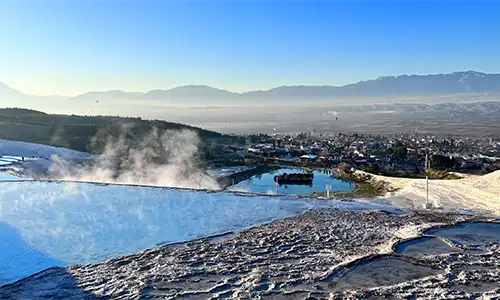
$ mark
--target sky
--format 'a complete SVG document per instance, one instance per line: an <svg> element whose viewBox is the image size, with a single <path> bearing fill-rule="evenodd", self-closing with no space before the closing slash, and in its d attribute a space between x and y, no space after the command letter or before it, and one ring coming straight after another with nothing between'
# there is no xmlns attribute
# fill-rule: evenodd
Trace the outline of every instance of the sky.
<svg viewBox="0 0 500 300"><path fill-rule="evenodd" d="M78 95L90 90L121 90L142 92L154 89L165 89L188 84L203 84L238 92L271 88L282 85L341 85L388 75L443 73L468 70L496 73L500 71L500 1L386 1L193 1L131 1L56 0L52 1L0 0L0 81L27 94L46 95Z"/></svg>

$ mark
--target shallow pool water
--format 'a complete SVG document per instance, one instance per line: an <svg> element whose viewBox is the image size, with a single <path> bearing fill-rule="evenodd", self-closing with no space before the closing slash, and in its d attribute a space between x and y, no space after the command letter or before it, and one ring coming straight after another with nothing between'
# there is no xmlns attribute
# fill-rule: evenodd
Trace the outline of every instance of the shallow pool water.
<svg viewBox="0 0 500 300"><path fill-rule="evenodd" d="M7 172L0 171L0 181L8 181L25 180L25 178L13 175Z"/></svg>
<svg viewBox="0 0 500 300"><path fill-rule="evenodd" d="M436 255L450 253L459 251L437 238L423 237L401 243L396 246L394 250L395 253L401 254L406 256L419 257L427 255Z"/></svg>
<svg viewBox="0 0 500 300"><path fill-rule="evenodd" d="M353 183L330 177L329 172L314 171L314 177L312 185L295 185L291 184L283 185L275 185L274 176L286 173L300 173L305 172L305 170L299 169L279 169L279 170L259 175L252 176L251 178L228 188L228 190L233 190L246 191L256 193L276 194L293 195L309 195L315 192L326 192L326 185L329 184L332 192L346 192L353 191L355 187Z"/></svg>
<svg viewBox="0 0 500 300"><path fill-rule="evenodd" d="M452 288L465 293L482 293L495 290L496 289L500 287L500 283L496 282L468 282L464 283L454 283L450 285L450 288ZM499 299L497 298L491 298L494 299ZM470 298L473 299L475 298Z"/></svg>
<svg viewBox="0 0 500 300"><path fill-rule="evenodd" d="M492 242L496 243L500 243L500 223L474 222L467 222L465 223L461 223L457 225L449 227L432 229L428 230L424 233L429 235L433 235L446 238L457 244L465 245L472 244L487 244Z"/></svg>
<svg viewBox="0 0 500 300"><path fill-rule="evenodd" d="M291 197L271 197L247 195L243 196L230 193L210 193L183 189L161 188L79 183L68 183L24 181L20 182L0 182L0 284L20 278L53 266L99 262L125 254L133 253L164 244L185 241L231 231L237 232L243 229L274 220L295 215L314 208L325 207L344 209L389 209L391 208L366 203L344 202L336 200L298 199Z"/></svg>
<svg viewBox="0 0 500 300"><path fill-rule="evenodd" d="M440 270L428 267L414 264L397 257L387 256L364 261L340 271L332 276L328 280L328 289L332 291L355 290L371 288L388 285L392 285L403 282L415 279L438 274L443 272Z"/></svg>

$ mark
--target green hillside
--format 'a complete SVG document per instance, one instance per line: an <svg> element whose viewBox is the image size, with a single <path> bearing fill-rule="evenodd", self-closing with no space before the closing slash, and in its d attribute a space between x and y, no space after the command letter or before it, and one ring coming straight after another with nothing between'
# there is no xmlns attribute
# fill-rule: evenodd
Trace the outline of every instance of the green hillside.
<svg viewBox="0 0 500 300"><path fill-rule="evenodd" d="M230 142L233 137L191 126L158 120L147 120L139 118L132 118L113 116L88 116L66 115L48 114L33 110L13 108L0 109L0 138L5 139L58 146L97 154L101 153L106 142L105 137L110 135L116 137L124 133L123 127L127 127L125 138L127 143L133 144L138 142L155 127L160 133L167 130L175 130L188 129L197 132L203 144L209 145L215 143ZM97 139L94 137L102 137Z"/></svg>

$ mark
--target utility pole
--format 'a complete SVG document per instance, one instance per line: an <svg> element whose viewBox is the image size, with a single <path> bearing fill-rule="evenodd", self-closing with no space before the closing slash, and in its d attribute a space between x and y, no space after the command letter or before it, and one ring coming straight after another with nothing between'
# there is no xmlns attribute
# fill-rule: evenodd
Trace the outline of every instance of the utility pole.
<svg viewBox="0 0 500 300"><path fill-rule="evenodd" d="M432 205L429 201L429 186L428 171L430 164L427 152L426 154L425 161L425 165L426 183L426 203L425 207L428 209L432 209Z"/></svg>
<svg viewBox="0 0 500 300"><path fill-rule="evenodd" d="M278 142L277 129L275 128L273 128L275 139L275 151L278 147Z"/></svg>
<svg viewBox="0 0 500 300"><path fill-rule="evenodd" d="M497 212L500 217L500 200L499 201L498 205L499 203L498 208L498 212ZM497 198L500 199L500 191L499 193L499 197Z"/></svg>

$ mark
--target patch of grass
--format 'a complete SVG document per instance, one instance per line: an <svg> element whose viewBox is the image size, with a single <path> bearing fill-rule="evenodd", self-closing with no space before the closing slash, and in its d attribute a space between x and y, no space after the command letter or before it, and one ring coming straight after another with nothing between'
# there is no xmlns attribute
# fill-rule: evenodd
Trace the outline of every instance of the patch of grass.
<svg viewBox="0 0 500 300"><path fill-rule="evenodd" d="M399 170L382 170L377 174L384 176L390 177L407 178L425 178L425 174L421 173L417 173L409 171Z"/></svg>
<svg viewBox="0 0 500 300"><path fill-rule="evenodd" d="M430 179L434 179L451 180L461 179L462 177L458 175L451 172L440 170L430 169L426 171Z"/></svg>
<svg viewBox="0 0 500 300"><path fill-rule="evenodd" d="M373 196L378 196L384 193L385 192L381 187L377 187L367 182L361 182L363 183L359 183L357 188L355 189L354 193L368 197Z"/></svg>
<svg viewBox="0 0 500 300"><path fill-rule="evenodd" d="M333 197L338 198L347 198L345 199L362 198L366 197L370 198L379 196L384 195L386 191L381 187L379 187L375 186L368 182L362 182L355 184L357 185L356 189L352 192L337 192L333 193Z"/></svg>
<svg viewBox="0 0 500 300"><path fill-rule="evenodd" d="M330 195L331 198L353 199L360 198L371 198L383 195L387 192L382 186L375 186L368 182L360 182L356 183L356 187L354 191L350 192L331 192ZM312 196L319 197L326 197L326 192L315 192Z"/></svg>
<svg viewBox="0 0 500 300"><path fill-rule="evenodd" d="M362 198L374 198L385 194L390 191L392 192L395 191L382 182L378 183L374 183L371 179L372 179L372 175L368 174L366 175L356 174L349 172L342 172L336 175L335 178L343 180L352 182L356 184L356 188L351 192L330 192L330 197L333 198L351 199ZM320 197L326 197L326 192L317 192L312 194L313 196Z"/></svg>
<svg viewBox="0 0 500 300"><path fill-rule="evenodd" d="M390 177L405 178L424 179L427 173L421 172L418 173L409 171L399 170L394 170L390 169L388 170L381 170L372 174L375 174ZM429 179L435 179L452 180L461 179L462 177L451 172L447 170L428 169L427 172ZM366 172L371 173L369 170L361 169Z"/></svg>

